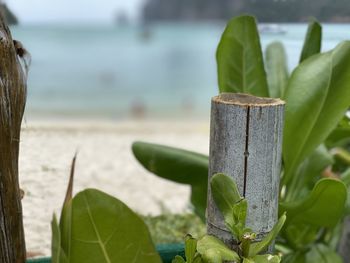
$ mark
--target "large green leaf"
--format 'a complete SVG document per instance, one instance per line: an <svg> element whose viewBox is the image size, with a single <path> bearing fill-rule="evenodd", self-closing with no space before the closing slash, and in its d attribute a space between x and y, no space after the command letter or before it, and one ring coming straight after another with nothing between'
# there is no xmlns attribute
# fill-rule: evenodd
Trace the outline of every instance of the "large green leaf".
<svg viewBox="0 0 350 263"><path fill-rule="evenodd" d="M268 97L268 89L265 70L263 63L263 59L258 31L255 18L251 16L240 16L229 21L219 43L216 54L218 71L219 92L233 92L246 93L263 97Z"/></svg>
<svg viewBox="0 0 350 263"><path fill-rule="evenodd" d="M282 228L286 220L286 214L283 214L273 228L261 241L253 243L250 245L249 254L250 257L254 257L255 256L267 248L272 242L276 237Z"/></svg>
<svg viewBox="0 0 350 263"><path fill-rule="evenodd" d="M289 75L288 71L286 53L283 44L280 42L273 42L267 46L265 53L265 61L267 76L269 92L269 96L275 98L283 98L286 86L288 81Z"/></svg>
<svg viewBox="0 0 350 263"><path fill-rule="evenodd" d="M239 262L239 258L238 254L234 251L230 249L220 240L213 236L207 235L198 241L197 246L197 250L202 256L205 261L206 262L210 262L212 263L217 262L222 263L222 261L235 261Z"/></svg>
<svg viewBox="0 0 350 263"><path fill-rule="evenodd" d="M325 140L341 119L349 105L350 97L350 91L349 87L350 79L350 41L340 43L333 51L313 56L299 65L293 73L290 79L285 96L286 102L283 153L285 166L285 170L282 182L287 185L301 161L310 154Z"/></svg>
<svg viewBox="0 0 350 263"><path fill-rule="evenodd" d="M313 226L326 227L330 227L334 226L338 223L344 212L346 199L347 199L347 190L345 184L339 180L331 179L321 179L317 183L312 191L308 196L301 200L293 202L279 203L279 213L287 212L287 220L286 225L295 224L309 224Z"/></svg>
<svg viewBox="0 0 350 263"><path fill-rule="evenodd" d="M309 57L320 52L321 48L322 36L322 27L318 21L314 20L309 23L309 24L308 28L303 47L300 58L300 63Z"/></svg>
<svg viewBox="0 0 350 263"><path fill-rule="evenodd" d="M192 189L191 196L191 201L195 208L195 212L203 219L205 219L205 213L207 198L208 170L208 156L176 148L161 145L142 142L135 142L132 146L132 150L136 158L146 169L160 177L179 183L190 185Z"/></svg>
<svg viewBox="0 0 350 263"><path fill-rule="evenodd" d="M211 179L210 186L211 184L211 192L214 200L221 213L222 213L226 223L229 225L234 225L233 211L234 213L234 205L242 199L239 192L236 184L233 179L224 174L219 173L214 175Z"/></svg>
<svg viewBox="0 0 350 263"><path fill-rule="evenodd" d="M71 234L71 240L67 240L61 239L63 244L70 241L71 249L71 253L69 263L94 263L98 262L115 263L123 262L160 263L161 259L157 253L152 242L147 228L142 220L122 202L115 198L97 190L92 189L88 189L77 194L72 201Z"/></svg>

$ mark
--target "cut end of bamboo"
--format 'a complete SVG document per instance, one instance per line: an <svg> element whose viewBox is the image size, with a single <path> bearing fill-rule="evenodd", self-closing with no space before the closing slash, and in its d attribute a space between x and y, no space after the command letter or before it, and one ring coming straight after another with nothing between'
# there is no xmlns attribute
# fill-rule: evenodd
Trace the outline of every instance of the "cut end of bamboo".
<svg viewBox="0 0 350 263"><path fill-rule="evenodd" d="M286 102L278 98L274 98L258 97L252 95L239 93L221 93L221 94L212 98L213 103L229 104L247 107L255 107L253 106L260 107L275 106L280 105L284 105L285 103Z"/></svg>

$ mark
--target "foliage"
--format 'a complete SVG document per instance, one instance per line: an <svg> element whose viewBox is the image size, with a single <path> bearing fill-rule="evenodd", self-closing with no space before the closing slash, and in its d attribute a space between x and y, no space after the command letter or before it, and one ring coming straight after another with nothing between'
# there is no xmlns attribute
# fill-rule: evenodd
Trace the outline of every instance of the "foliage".
<svg viewBox="0 0 350 263"><path fill-rule="evenodd" d="M221 240L213 236L206 235L197 242L193 237L186 237L185 246L186 256L187 262L209 262L220 263L224 261L260 263L266 262L277 263L281 260L279 256L274 256L269 254L261 255L275 238L282 227L286 219L286 214L282 215L271 231L260 241L255 240L257 235L250 229L246 227L247 201L241 197L237 189L237 186L233 179L224 174L215 174L211 180L211 186L213 198L216 204L223 216L227 227L233 236L237 245L237 251L232 250L225 245ZM177 263L186 262L183 258L177 256L172 263Z"/></svg>
<svg viewBox="0 0 350 263"><path fill-rule="evenodd" d="M314 20L310 22L307 32L303 48L301 54L300 59L300 63L312 55L320 53L321 49L322 33L322 28L320 24L317 20Z"/></svg>
<svg viewBox="0 0 350 263"><path fill-rule="evenodd" d="M350 55L350 42L343 42L331 51L324 53L315 55L308 59L297 67L292 74L289 80L285 98L287 102L285 114L285 125L283 150L283 156L285 164L285 173L283 179L283 183L288 183L298 168L299 164L317 148L317 146L324 142L329 135L343 117L349 105L350 97L350 89L348 89L348 83L350 83L350 62L348 58Z"/></svg>
<svg viewBox="0 0 350 263"><path fill-rule="evenodd" d="M191 201L194 206L195 212L204 220L205 216L206 202L206 197L208 166L208 157L204 155L171 147L141 142L135 142L132 146L132 151L137 159L145 168L163 178L172 180L178 183L187 184L191 185Z"/></svg>
<svg viewBox="0 0 350 263"><path fill-rule="evenodd" d="M178 255L172 260L172 263L203 263L201 255L197 252L197 240L192 237L191 235L187 235L185 238L185 256L186 260L182 257Z"/></svg>
<svg viewBox="0 0 350 263"><path fill-rule="evenodd" d="M289 76L287 65L287 61L286 54L283 44L279 42L274 42L267 46L265 53L265 60L267 75L268 84L269 92L270 97L279 98L284 96L284 91L286 87Z"/></svg>
<svg viewBox="0 0 350 263"><path fill-rule="evenodd" d="M217 60L219 88L221 92L248 93L263 97L268 97L268 90L265 70L264 69L263 58L261 50L260 41L255 19L254 17L246 16L241 16L230 20L225 30L218 46L216 56Z"/></svg>
<svg viewBox="0 0 350 263"><path fill-rule="evenodd" d="M292 72L290 76L286 71L287 66L282 44L274 43L267 47L266 61L269 84L268 91L271 96L280 96L287 101L286 107L283 152L283 167L281 175L280 214L285 211L289 212L290 216L281 232L278 247L282 248L287 262L304 262L299 259L304 259L308 262L313 262L321 256L327 258L326 254L335 255L334 250L338 237L334 228L338 227L346 211L347 187L340 179L349 182L349 175L343 176L349 166L350 120L345 114L350 105L350 90L348 86L350 79L350 41L344 41L328 52L320 53L322 29L318 22L311 21L301 55L301 62ZM249 16L243 16L229 21L218 47L217 58L218 62L219 92L249 92L254 95L266 94L266 81L260 59L261 50L254 19ZM196 188L196 195L206 200L207 189L205 184L208 164L207 158L200 173L190 174L203 189ZM150 143L142 152L149 157L149 162L157 166L152 155L160 155L164 146L157 145L157 150L150 155L146 148L153 149ZM172 172L166 177L177 182L185 173ZM174 160L168 159L166 164L172 167L182 166L181 162L174 163ZM192 160L187 159L185 167L191 167ZM181 149L172 149L180 153ZM241 235L236 230L235 235ZM182 159L178 155L176 160Z"/></svg>
<svg viewBox="0 0 350 263"><path fill-rule="evenodd" d="M68 188L59 224L55 214L52 223L52 263L90 263L102 262L111 263L124 262L161 263L160 257L156 251L147 228L142 219L123 203L119 200L100 191L93 189L88 189L81 192L72 198L73 179L75 158L74 158Z"/></svg>
<svg viewBox="0 0 350 263"><path fill-rule="evenodd" d="M142 216L142 218L146 224L150 232L154 244L161 244L182 243L183 239L186 234L191 234L192 236L201 237L205 235L206 231L206 227L202 220L196 215L188 213L184 214L175 214L165 213L158 216Z"/></svg>

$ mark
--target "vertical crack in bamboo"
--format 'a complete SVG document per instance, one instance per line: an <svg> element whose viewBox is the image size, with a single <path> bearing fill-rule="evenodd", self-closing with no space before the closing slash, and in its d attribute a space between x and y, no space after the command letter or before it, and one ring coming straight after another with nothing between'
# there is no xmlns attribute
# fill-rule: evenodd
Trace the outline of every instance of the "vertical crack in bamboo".
<svg viewBox="0 0 350 263"><path fill-rule="evenodd" d="M246 137L245 144L244 161L244 182L243 193L243 197L247 196L246 195L247 174L248 166L249 148L248 146L249 144L249 132L250 114L250 108L248 105L247 109L246 126Z"/></svg>

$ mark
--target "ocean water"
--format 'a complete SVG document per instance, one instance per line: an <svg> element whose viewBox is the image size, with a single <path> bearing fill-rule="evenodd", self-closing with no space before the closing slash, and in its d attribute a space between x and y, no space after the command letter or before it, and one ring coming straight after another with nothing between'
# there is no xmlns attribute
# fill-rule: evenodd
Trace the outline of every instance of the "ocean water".
<svg viewBox="0 0 350 263"><path fill-rule="evenodd" d="M209 114L210 98L217 94L217 83L215 51L225 24L160 24L145 28L134 26L80 26L74 25L18 26L12 28L13 37L21 41L32 55L32 64L29 75L28 88L27 117L47 117L54 116L67 117L76 116L110 118L116 119L125 118L135 115L144 115L148 117L203 117ZM263 34L261 38L263 50L268 43L278 40L284 43L288 56L289 71L297 65L307 26L306 24L282 24L282 28L286 30L286 34ZM324 25L323 42L322 50L329 50L342 40L350 39L350 25Z"/></svg>

